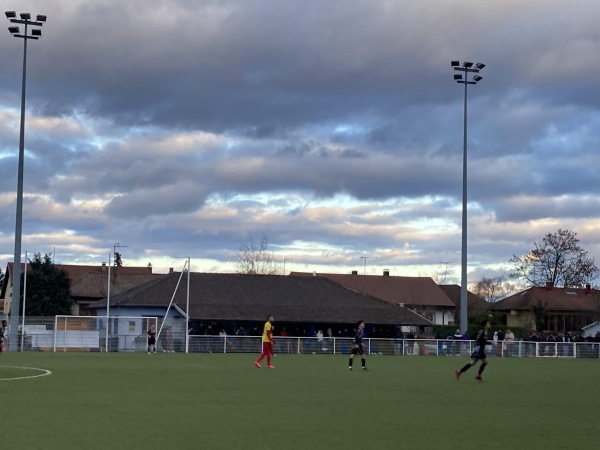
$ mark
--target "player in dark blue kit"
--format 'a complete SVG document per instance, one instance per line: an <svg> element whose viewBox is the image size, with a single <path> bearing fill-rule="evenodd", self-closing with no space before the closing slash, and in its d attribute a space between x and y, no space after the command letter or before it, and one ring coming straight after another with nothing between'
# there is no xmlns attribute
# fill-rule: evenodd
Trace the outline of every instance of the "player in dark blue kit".
<svg viewBox="0 0 600 450"><path fill-rule="evenodd" d="M364 336L365 322L359 320L353 343L353 347L349 359L349 370L352 371L353 360L355 355L360 354L361 356L362 369L367 370L366 364L366 360L364 354L364 349L363 345L362 340Z"/></svg>
<svg viewBox="0 0 600 450"><path fill-rule="evenodd" d="M464 373L479 361L481 362L477 376L475 377L477 381L482 381L481 375L488 363L485 351L485 346L492 343L487 340L487 331L490 329L491 325L487 320L481 321L481 327L476 338L475 348L470 357L471 357L472 362L468 363L459 370L455 372L456 379L459 380L462 373Z"/></svg>

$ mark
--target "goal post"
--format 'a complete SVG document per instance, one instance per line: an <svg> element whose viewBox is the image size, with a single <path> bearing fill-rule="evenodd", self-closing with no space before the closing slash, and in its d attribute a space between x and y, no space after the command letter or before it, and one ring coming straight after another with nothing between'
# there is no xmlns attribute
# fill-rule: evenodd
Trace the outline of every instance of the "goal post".
<svg viewBox="0 0 600 450"><path fill-rule="evenodd" d="M147 351L147 331L153 326L158 330L159 318L152 316L81 316L57 315L54 322L53 351L94 351L98 352L115 351Z"/></svg>
<svg viewBox="0 0 600 450"><path fill-rule="evenodd" d="M163 319L160 326L157 330L157 349L161 349L166 352L183 352L188 353L189 349L189 318L190 284L190 271L191 261L189 257L184 264L173 292ZM186 299L185 311L179 306L174 301L183 278L184 274L187 274L187 285L185 289ZM176 311L171 314L172 310Z"/></svg>

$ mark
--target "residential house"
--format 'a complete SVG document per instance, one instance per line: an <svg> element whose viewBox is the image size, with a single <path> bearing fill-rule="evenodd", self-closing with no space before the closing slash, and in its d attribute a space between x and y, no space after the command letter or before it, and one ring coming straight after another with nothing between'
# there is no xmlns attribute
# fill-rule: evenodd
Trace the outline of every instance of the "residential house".
<svg viewBox="0 0 600 450"><path fill-rule="evenodd" d="M370 275L358 275L358 271L353 271L352 274L304 273L292 271L291 275L300 276L314 276L327 279L347 288L362 294L371 296L392 305L399 305L410 309L423 316L434 324L448 325L455 323L455 304L437 284L429 277L414 277L390 276L388 271L384 271L382 276Z"/></svg>
<svg viewBox="0 0 600 450"><path fill-rule="evenodd" d="M480 297L469 291L467 291L467 311L470 316L486 313L490 308L490 304ZM456 324L460 322L460 310L461 290L461 286L455 284L451 285L439 285L439 286L453 302L455 306L455 311L454 315Z"/></svg>
<svg viewBox="0 0 600 450"><path fill-rule="evenodd" d="M55 267L66 272L71 282L71 296L75 301L72 311L74 315L88 315L87 306L92 302L107 297L108 287L110 282L111 294L117 294L143 283L160 276L159 274L152 274L152 267L133 267L121 266L117 268L111 266L111 276L109 281L108 274L108 268L105 263L101 265L70 265L56 264ZM10 262L7 266L4 281L0 289L0 301L4 301L4 315L9 316L13 282L12 276L14 263ZM22 263L22 274L26 264Z"/></svg>
<svg viewBox="0 0 600 450"><path fill-rule="evenodd" d="M558 332L562 333L571 332L578 333L585 326L597 320L600 316L600 309L599 292L588 285L584 288L572 288L556 287L550 282L544 287L532 287L504 299L491 305L491 309L502 314L503 323L509 327L520 327L532 330Z"/></svg>

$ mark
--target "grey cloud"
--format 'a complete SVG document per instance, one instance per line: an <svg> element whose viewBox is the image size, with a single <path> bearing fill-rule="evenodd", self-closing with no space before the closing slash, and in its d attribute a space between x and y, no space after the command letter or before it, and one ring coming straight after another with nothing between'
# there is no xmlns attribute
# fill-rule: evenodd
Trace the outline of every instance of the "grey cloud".
<svg viewBox="0 0 600 450"><path fill-rule="evenodd" d="M541 228L542 219L586 228L593 243L597 192L599 88L594 77L599 65L591 55L600 38L594 19L598 2L582 0L566 14L560 2L507 0L483 3L474 9L470 0L435 3L423 1L374 2L359 0L283 2L277 0L155 1L150 8L146 1L69 3L64 0L32 0L26 6L49 15L43 38L29 47L27 114L54 119L68 117L82 125L81 129L28 128L26 169L26 232L57 233L73 228L107 246L112 239L128 240L132 250L154 248L163 253L188 253L190 248L224 262L248 233L269 229L277 249L290 250L296 240L323 247L323 255L346 262L378 249L392 249L379 261L393 266L396 257L428 265L460 260L460 225L463 89L453 81L450 59L479 58L487 64L480 84L469 88L468 168L469 176L470 261L481 267L506 260L506 253L518 253ZM21 45L8 38L0 41L6 63L0 69L0 110L16 114L19 104ZM7 119L0 126L0 190L14 193L18 129ZM5 236L14 226L14 204L2 203L0 221ZM344 204L327 214L310 210L313 205L330 205L338 196L361 206ZM424 234L413 223L440 223L438 231ZM191 139L184 132L212 132L214 139ZM207 211L220 205L227 211L213 217ZM77 206L82 199L91 202L88 210ZM183 142L163 143L174 136L181 136Z"/></svg>

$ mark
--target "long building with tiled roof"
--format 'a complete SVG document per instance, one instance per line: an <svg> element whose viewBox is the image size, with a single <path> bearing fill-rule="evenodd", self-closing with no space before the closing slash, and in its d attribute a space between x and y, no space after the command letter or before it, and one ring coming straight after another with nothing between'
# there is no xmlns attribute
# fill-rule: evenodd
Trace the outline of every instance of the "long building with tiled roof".
<svg viewBox="0 0 600 450"><path fill-rule="evenodd" d="M432 324L426 318L408 309L365 294L361 294L322 277L201 273L191 273L189 287L189 317L193 320L238 321L262 321L267 313L272 314L281 322L340 323L354 323L360 319L372 324L391 325L426 326ZM180 273L171 273L122 293L110 297L111 314L123 309L130 314L135 308L166 307L172 298L174 302L182 311L186 311L187 293L187 278L185 274L176 293L175 288L179 280ZM106 300L93 303L90 307L97 309L105 308Z"/></svg>

